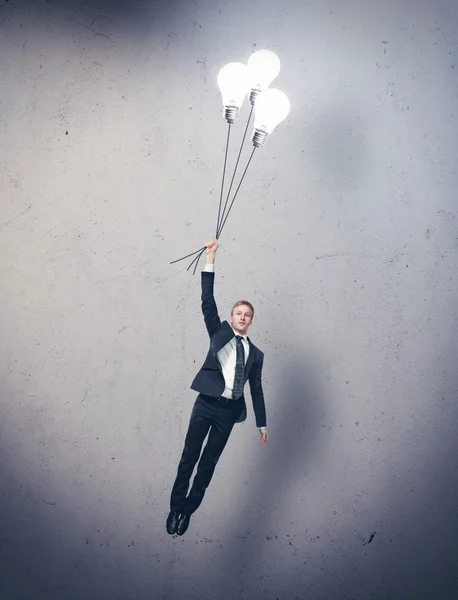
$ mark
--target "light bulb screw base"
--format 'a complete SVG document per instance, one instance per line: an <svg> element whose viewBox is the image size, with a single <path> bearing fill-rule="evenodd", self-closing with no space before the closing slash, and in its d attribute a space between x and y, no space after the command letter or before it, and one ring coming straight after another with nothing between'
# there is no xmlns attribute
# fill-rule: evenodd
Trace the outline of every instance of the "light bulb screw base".
<svg viewBox="0 0 458 600"><path fill-rule="evenodd" d="M252 88L250 93L249 98L251 105L254 105L256 101L257 96L261 93L261 89L259 88Z"/></svg>
<svg viewBox="0 0 458 600"><path fill-rule="evenodd" d="M225 106L224 109L224 117L226 121L230 124L234 123L237 119L239 115L240 110L239 107L233 106Z"/></svg>
<svg viewBox="0 0 458 600"><path fill-rule="evenodd" d="M256 148L260 148L264 144L268 134L267 132L257 129L256 128L251 137L253 144Z"/></svg>

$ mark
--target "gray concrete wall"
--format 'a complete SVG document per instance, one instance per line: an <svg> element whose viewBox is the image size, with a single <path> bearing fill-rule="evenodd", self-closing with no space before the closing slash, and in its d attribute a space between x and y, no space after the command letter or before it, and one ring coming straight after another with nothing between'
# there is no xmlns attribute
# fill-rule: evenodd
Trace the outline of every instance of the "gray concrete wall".
<svg viewBox="0 0 458 600"><path fill-rule="evenodd" d="M250 2L9 0L0 4L1 304L0 328L1 418L0 540L1 600L217 600L369 600L452 600L458 597L456 536L457 458L457 173L458 11L456 2L254 0ZM169 496L195 394L188 387L208 347L200 311L199 276L168 262L198 247L214 233L226 132L215 81L219 67L266 46L277 52L284 66L275 85L290 95L292 114L256 154L223 234L217 260L216 291L221 315L227 318L231 304L242 296L257 308L250 337L266 353L264 376L270 438L267 448L259 446L253 415L235 429L203 504L183 538L172 538L165 533ZM246 105L229 150L232 166L248 112Z"/></svg>

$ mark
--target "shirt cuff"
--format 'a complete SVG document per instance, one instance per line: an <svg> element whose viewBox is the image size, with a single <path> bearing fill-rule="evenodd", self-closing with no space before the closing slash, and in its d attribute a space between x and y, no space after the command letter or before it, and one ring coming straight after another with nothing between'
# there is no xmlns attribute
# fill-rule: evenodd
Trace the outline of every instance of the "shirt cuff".
<svg viewBox="0 0 458 600"><path fill-rule="evenodd" d="M205 264L204 271L209 272L214 272L214 264Z"/></svg>
<svg viewBox="0 0 458 600"><path fill-rule="evenodd" d="M264 427L260 427L259 430L262 431L267 429L266 426L262 426Z"/></svg>

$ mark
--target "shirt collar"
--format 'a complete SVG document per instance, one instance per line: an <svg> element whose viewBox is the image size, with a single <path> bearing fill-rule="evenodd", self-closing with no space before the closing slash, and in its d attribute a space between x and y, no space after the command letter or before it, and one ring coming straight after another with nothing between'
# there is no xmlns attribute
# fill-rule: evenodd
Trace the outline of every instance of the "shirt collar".
<svg viewBox="0 0 458 600"><path fill-rule="evenodd" d="M248 337L246 333L245 335L241 335L242 338L247 342L248 342ZM238 333L232 328L233 331L236 336L241 334Z"/></svg>

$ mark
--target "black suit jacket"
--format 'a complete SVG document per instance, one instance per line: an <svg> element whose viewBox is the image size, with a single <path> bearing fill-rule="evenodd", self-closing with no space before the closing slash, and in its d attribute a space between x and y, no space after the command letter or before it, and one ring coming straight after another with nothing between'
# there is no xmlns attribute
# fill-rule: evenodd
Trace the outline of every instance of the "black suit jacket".
<svg viewBox="0 0 458 600"><path fill-rule="evenodd" d="M210 347L203 365L192 382L191 389L210 396L219 397L224 393L225 383L221 365L217 357L217 352L235 336L234 332L230 324L226 321L221 322L214 297L214 273L203 271L201 280L202 286L202 310L207 330L210 337ZM266 427L266 418L264 398L261 379L264 354L248 339L250 350L245 367L245 377L244 382L249 381L256 423L258 427ZM237 422L245 421L247 414L246 405L244 396L242 396L243 408Z"/></svg>

